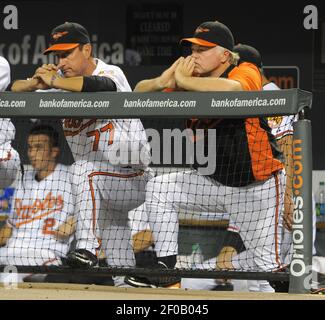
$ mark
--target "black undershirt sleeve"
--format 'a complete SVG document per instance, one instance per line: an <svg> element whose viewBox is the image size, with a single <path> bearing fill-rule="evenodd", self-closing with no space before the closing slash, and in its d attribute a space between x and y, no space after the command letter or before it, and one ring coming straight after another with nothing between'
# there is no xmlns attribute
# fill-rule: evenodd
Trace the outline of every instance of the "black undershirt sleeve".
<svg viewBox="0 0 325 320"><path fill-rule="evenodd" d="M113 80L107 77L101 76L87 76L83 77L83 84L81 92L92 92L111 91L117 91L117 89L116 85Z"/></svg>

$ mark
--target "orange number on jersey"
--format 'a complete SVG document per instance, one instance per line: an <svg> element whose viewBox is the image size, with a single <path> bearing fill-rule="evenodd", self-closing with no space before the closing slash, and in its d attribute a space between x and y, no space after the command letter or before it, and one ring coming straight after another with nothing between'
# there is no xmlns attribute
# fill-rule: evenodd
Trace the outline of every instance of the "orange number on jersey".
<svg viewBox="0 0 325 320"><path fill-rule="evenodd" d="M110 145L113 143L114 135L114 127L112 123L109 123L103 127L102 128L87 132L87 137L91 137L94 136L93 151L97 151L98 149L99 142L101 133L103 133L107 131L109 131L109 138L108 145Z"/></svg>
<svg viewBox="0 0 325 320"><path fill-rule="evenodd" d="M55 226L56 222L57 221L53 218L49 218L45 220L44 223L42 231L43 234L47 235L51 235L55 234L55 231L51 229Z"/></svg>

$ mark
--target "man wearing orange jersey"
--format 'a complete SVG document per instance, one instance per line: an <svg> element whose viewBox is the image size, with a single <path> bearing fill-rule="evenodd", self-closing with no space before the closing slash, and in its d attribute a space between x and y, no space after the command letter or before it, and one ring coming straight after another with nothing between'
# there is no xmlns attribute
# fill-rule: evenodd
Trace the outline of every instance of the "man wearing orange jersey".
<svg viewBox="0 0 325 320"><path fill-rule="evenodd" d="M278 215L283 205L283 187L284 181L282 155L277 148L266 121L259 118L231 119L210 118L188 120L188 128L192 129L196 148L200 142L206 152L211 146L216 148L215 155L207 160L214 163L214 171L204 175L204 165L195 159L193 170L168 174L153 178L147 183L145 208L155 244L155 250L157 254L157 268L174 268L178 251L178 214L179 210L208 213L216 219L220 219L226 211L240 227L240 235L246 247L251 249L254 254L253 262L255 271L271 271L280 265L278 246L280 239L278 233ZM183 39L182 43L191 46L192 54L186 58L181 57L158 78L141 81L135 88L139 92L164 90L169 88L190 91L251 91L261 90L262 86L261 76L257 67L250 63L243 63L237 66L238 57L233 53L234 41L231 31L221 22L203 22L196 30L193 37ZM136 287L164 287L177 283L180 279L164 276L157 277L151 276L146 278L134 277L127 277L125 282ZM210 128L216 140L210 139ZM204 135L199 136L199 130L204 130ZM237 269L243 269L238 264Z"/></svg>

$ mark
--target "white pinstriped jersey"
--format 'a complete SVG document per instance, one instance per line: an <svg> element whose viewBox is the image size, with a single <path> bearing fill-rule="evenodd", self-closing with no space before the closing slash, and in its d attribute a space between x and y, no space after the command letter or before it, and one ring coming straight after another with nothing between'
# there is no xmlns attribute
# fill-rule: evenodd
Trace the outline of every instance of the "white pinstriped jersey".
<svg viewBox="0 0 325 320"><path fill-rule="evenodd" d="M9 118L0 118L0 144L2 144L6 142L9 142L14 139L15 135L15 128ZM5 91L10 82L10 67L8 61L4 58L0 56L0 92Z"/></svg>
<svg viewBox="0 0 325 320"><path fill-rule="evenodd" d="M108 120L96 119L65 119L63 123L64 131L67 140L75 160L98 161L109 161L109 164L127 166L132 164L132 167L137 167L142 168L147 167L150 161L150 150L147 141L146 134L140 119L112 119ZM143 150L143 156L139 157L139 152Z"/></svg>
<svg viewBox="0 0 325 320"><path fill-rule="evenodd" d="M7 244L7 247L14 248L18 255L20 249L51 250L60 256L64 256L67 252L69 244L60 242L53 236L54 232L61 224L65 222L69 215L74 214L74 208L71 190L69 167L64 165L58 164L52 174L39 182L35 178L35 170L27 171L23 178L19 183L15 193L12 214L8 220L8 224L13 227L13 233Z"/></svg>
<svg viewBox="0 0 325 320"><path fill-rule="evenodd" d="M141 167L146 167L149 163L150 154L145 131L141 122L139 119L63 119L63 129L67 140L75 160L100 161L108 161L114 165L118 165L127 166L134 162ZM117 87L118 92L127 92L132 91L125 76L119 67L106 64L97 58L97 66L92 75L101 76L106 76L113 80ZM144 151L144 156L140 161L131 161L131 152L135 155L139 154L140 149Z"/></svg>
<svg viewBox="0 0 325 320"><path fill-rule="evenodd" d="M5 143L7 142L11 142L15 137L15 128L13 124L9 118L0 118L0 145Z"/></svg>
<svg viewBox="0 0 325 320"><path fill-rule="evenodd" d="M292 115L288 116L276 116L268 117L268 123L271 129L272 129L272 133L275 137L278 140L287 135L293 135L293 123L295 120L296 116ZM275 84L271 82L263 86L263 90L280 90L280 88Z"/></svg>
<svg viewBox="0 0 325 320"><path fill-rule="evenodd" d="M0 92L5 91L10 82L10 67L8 61L4 58L0 56Z"/></svg>

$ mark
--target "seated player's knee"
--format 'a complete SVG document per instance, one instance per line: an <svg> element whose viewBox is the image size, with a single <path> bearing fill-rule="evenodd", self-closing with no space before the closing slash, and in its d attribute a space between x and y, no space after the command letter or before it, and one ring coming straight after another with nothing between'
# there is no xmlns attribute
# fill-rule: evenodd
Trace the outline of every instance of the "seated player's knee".
<svg viewBox="0 0 325 320"><path fill-rule="evenodd" d="M151 200L160 200L167 201L169 192L174 192L175 186L175 181L176 173L172 173L170 174L166 174L155 177L148 181L146 188L146 200L150 201Z"/></svg>
<svg viewBox="0 0 325 320"><path fill-rule="evenodd" d="M87 175L92 172L97 170L94 163L92 162L87 161L83 160L79 160L77 161L71 165L70 170L71 173L77 176L83 175Z"/></svg>
<svg viewBox="0 0 325 320"><path fill-rule="evenodd" d="M144 230L150 229L148 221L148 216L146 210L146 204L144 203L137 208L128 212L128 223L131 230L132 237L138 233Z"/></svg>
<svg viewBox="0 0 325 320"><path fill-rule="evenodd" d="M163 185L161 176L159 176L154 178L149 181L148 182L146 186L146 201L158 200L162 195L164 193L167 191L165 186Z"/></svg>

